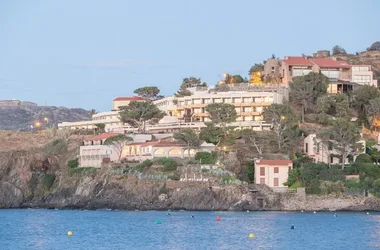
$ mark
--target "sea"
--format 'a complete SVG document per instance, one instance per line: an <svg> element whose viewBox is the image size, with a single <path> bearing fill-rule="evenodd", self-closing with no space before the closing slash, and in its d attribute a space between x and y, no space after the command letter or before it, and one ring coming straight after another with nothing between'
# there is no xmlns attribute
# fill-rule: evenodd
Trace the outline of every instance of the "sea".
<svg viewBox="0 0 380 250"><path fill-rule="evenodd" d="M172 211L118 211L98 210L94 211L78 210L13 209L0 210L0 250L33 250L37 249L58 250L67 250L76 249L80 250L147 249L163 249L167 250L194 249L283 249L287 250L308 249L358 250L380 249L380 213L327 212L206 212ZM69 230L73 235L68 236Z"/></svg>

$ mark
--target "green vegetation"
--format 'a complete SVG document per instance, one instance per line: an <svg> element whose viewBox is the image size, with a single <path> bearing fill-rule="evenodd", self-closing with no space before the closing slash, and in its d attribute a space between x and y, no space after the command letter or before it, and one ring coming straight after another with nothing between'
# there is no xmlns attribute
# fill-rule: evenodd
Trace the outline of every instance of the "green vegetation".
<svg viewBox="0 0 380 250"><path fill-rule="evenodd" d="M176 171L178 166L178 164L174 159L170 158L159 158L155 160L156 163L163 166L162 170L165 172L174 171Z"/></svg>
<svg viewBox="0 0 380 250"><path fill-rule="evenodd" d="M47 189L50 189L53 184L54 184L56 177L56 175L54 174L45 174L43 177L43 181L42 181L44 185L45 185Z"/></svg>
<svg viewBox="0 0 380 250"><path fill-rule="evenodd" d="M145 126L147 122L152 123L156 123L164 116L164 112L158 109L154 103L147 101L140 102L138 101L132 101L126 106L120 107L121 112L119 112L122 122L127 123L132 126L138 128L138 131L144 133L145 131Z"/></svg>
<svg viewBox="0 0 380 250"><path fill-rule="evenodd" d="M150 160L148 159L146 160L145 160L141 163L134 166L133 169L134 170L136 170L138 172L143 172L145 168L148 168L152 166L153 164L154 163Z"/></svg>
<svg viewBox="0 0 380 250"><path fill-rule="evenodd" d="M196 160L202 164L215 164L217 159L217 152L215 151L211 152L197 152L195 155L195 160Z"/></svg>
<svg viewBox="0 0 380 250"><path fill-rule="evenodd" d="M346 50L341 47L342 46L336 45L335 45L332 50L332 54L335 56L336 55L347 55L347 54Z"/></svg>
<svg viewBox="0 0 380 250"><path fill-rule="evenodd" d="M188 78L184 78L182 83L179 89L175 95L177 97L190 96L191 94L191 92L187 89L189 88L202 86L206 87L207 85L204 81L201 85L201 80L200 78L190 77Z"/></svg>
<svg viewBox="0 0 380 250"><path fill-rule="evenodd" d="M142 97L148 100L153 100L157 99L158 95L160 91L156 86L144 86L146 87L139 88L134 91L134 93L141 97Z"/></svg>
<svg viewBox="0 0 380 250"><path fill-rule="evenodd" d="M48 155L60 155L66 153L68 149L67 143L62 139L57 139L47 144L43 149L44 152Z"/></svg>
<svg viewBox="0 0 380 250"><path fill-rule="evenodd" d="M159 193L162 194L167 194L168 192L166 185L166 183L164 183L164 185L160 188Z"/></svg>
<svg viewBox="0 0 380 250"><path fill-rule="evenodd" d="M68 172L70 176L72 176L76 174L87 174L94 173L96 172L96 168L92 167L79 167L79 159L73 159L68 162Z"/></svg>

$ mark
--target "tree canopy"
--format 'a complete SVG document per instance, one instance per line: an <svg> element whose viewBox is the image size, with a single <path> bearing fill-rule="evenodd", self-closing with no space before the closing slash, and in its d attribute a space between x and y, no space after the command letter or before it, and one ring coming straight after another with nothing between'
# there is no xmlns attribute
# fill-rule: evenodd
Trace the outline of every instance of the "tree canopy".
<svg viewBox="0 0 380 250"><path fill-rule="evenodd" d="M260 64L255 63L250 69L249 71L249 75L250 75L255 72L260 72L264 70L264 64L258 63Z"/></svg>
<svg viewBox="0 0 380 250"><path fill-rule="evenodd" d="M157 99L158 95L160 91L157 86L144 86L146 87L142 87L135 90L134 93L141 97L142 97L149 100L153 100Z"/></svg>
<svg viewBox="0 0 380 250"><path fill-rule="evenodd" d="M205 82L201 83L201 78L189 77L188 78L184 78L181 85L179 89L175 95L176 97L189 96L191 95L191 92L187 89L190 88L195 87L202 86L206 87L208 85Z"/></svg>
<svg viewBox="0 0 380 250"><path fill-rule="evenodd" d="M332 54L335 55L346 55L347 53L345 50L345 49L338 45L335 45L332 50Z"/></svg>
<svg viewBox="0 0 380 250"><path fill-rule="evenodd" d="M243 83L244 81L243 77L239 75L235 75L233 76L232 77L232 83Z"/></svg>
<svg viewBox="0 0 380 250"><path fill-rule="evenodd" d="M104 141L104 145L109 145L113 147L113 148L116 152L118 156L118 161L120 161L122 153L123 150L126 145L126 143L133 140L132 138L123 134L119 134L108 138Z"/></svg>
<svg viewBox="0 0 380 250"><path fill-rule="evenodd" d="M273 104L264 109L263 117L265 121L272 124L272 130L274 134L273 140L277 145L278 150L282 151L287 148L292 144L292 140L295 139L296 134L298 137L298 124L296 115L293 110L289 105L285 104Z"/></svg>
<svg viewBox="0 0 380 250"><path fill-rule="evenodd" d="M360 149L360 145L357 144L360 139L360 131L358 126L352 122L342 118L339 118L332 121L332 126L328 129L319 133L318 137L332 144L332 148L334 148L342 158L342 170L344 169L345 163L345 159L350 155L354 153L359 149Z"/></svg>
<svg viewBox="0 0 380 250"><path fill-rule="evenodd" d="M371 46L367 48L367 51L380 51L380 41L375 41L377 42L374 42Z"/></svg>
<svg viewBox="0 0 380 250"><path fill-rule="evenodd" d="M358 123L363 124L368 127L370 125L369 123L367 111L368 105L369 105L371 100L380 97L380 93L378 89L373 86L365 85L358 88L353 92L353 106L356 110L358 114Z"/></svg>
<svg viewBox="0 0 380 250"><path fill-rule="evenodd" d="M327 77L320 73L310 72L308 75L302 76L294 77L292 82L290 84L290 94L289 92L291 102L297 105L301 105L301 119L304 123L304 118L305 112L309 109L314 107L317 101L318 97L327 94L327 89L329 82Z"/></svg>
<svg viewBox="0 0 380 250"><path fill-rule="evenodd" d="M120 107L121 111L119 112L122 122L127 123L134 127L138 128L139 132L145 132L145 128L146 122L152 123L156 123L164 116L164 112L160 110L151 102L142 102L132 101L126 106Z"/></svg>
<svg viewBox="0 0 380 250"><path fill-rule="evenodd" d="M219 124L223 127L225 127L227 123L230 123L236 121L237 115L237 113L234 105L226 103L214 103L206 106L205 110L209 113L210 117L210 118L214 123Z"/></svg>
<svg viewBox="0 0 380 250"><path fill-rule="evenodd" d="M185 128L187 129L182 129L182 130L176 133L174 133L173 138L179 140L183 142L187 145L189 160L191 156L190 151L191 149L195 149L199 147L200 143L198 136L193 129L189 128Z"/></svg>
<svg viewBox="0 0 380 250"><path fill-rule="evenodd" d="M208 143L212 143L215 145L217 145L220 141L223 136L224 133L222 128L220 127L215 126L215 124L211 122L205 123L206 127L201 128L201 130L199 136L200 139L205 141Z"/></svg>

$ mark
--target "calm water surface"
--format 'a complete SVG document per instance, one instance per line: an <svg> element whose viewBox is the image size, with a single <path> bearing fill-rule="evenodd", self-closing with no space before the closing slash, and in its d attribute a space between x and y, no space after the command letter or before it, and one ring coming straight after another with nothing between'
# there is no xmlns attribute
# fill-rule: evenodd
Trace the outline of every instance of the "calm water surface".
<svg viewBox="0 0 380 250"><path fill-rule="evenodd" d="M343 249L380 249L380 213L338 213L336 219L333 213L289 213L267 212L234 213L212 212L170 212L170 217L164 212L91 211L53 210L0 210L0 250L17 249L62 249L66 250L79 249L180 249L286 249L294 250L299 249ZM70 229L73 233L72 238L65 235ZM248 237L251 232L256 236L253 240ZM295 224L295 230L290 229L291 224ZM215 221L219 214L221 222ZM157 219L163 223L157 225Z"/></svg>

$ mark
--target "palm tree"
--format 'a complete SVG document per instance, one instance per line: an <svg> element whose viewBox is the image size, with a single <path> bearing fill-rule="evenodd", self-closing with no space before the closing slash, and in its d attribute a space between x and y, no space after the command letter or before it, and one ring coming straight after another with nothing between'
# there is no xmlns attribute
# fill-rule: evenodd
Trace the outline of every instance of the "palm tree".
<svg viewBox="0 0 380 250"><path fill-rule="evenodd" d="M89 111L91 116L93 116L93 115L98 113L98 111L94 109L90 109Z"/></svg>

